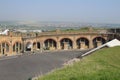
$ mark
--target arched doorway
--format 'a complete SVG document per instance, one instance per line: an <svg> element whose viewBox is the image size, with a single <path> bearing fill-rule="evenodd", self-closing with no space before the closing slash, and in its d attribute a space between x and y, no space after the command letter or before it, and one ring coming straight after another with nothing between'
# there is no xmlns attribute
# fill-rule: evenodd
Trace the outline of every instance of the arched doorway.
<svg viewBox="0 0 120 80"><path fill-rule="evenodd" d="M37 42L37 49L40 49L40 42Z"/></svg>
<svg viewBox="0 0 120 80"><path fill-rule="evenodd" d="M100 46L106 42L107 41L103 38L101 37L97 37L93 39L93 43L94 47L95 48L99 46Z"/></svg>
<svg viewBox="0 0 120 80"><path fill-rule="evenodd" d="M20 42L16 42L13 46L13 52L19 53L20 51L21 53L22 48L22 44Z"/></svg>
<svg viewBox="0 0 120 80"><path fill-rule="evenodd" d="M55 40L51 39L48 39L44 41L44 44L45 50L55 50L57 45Z"/></svg>
<svg viewBox="0 0 120 80"><path fill-rule="evenodd" d="M31 42L27 42L26 45L26 51L31 51L32 47L32 43Z"/></svg>
<svg viewBox="0 0 120 80"><path fill-rule="evenodd" d="M85 38L79 38L79 40L78 38L76 42L77 44L77 49L85 49L89 48L89 40Z"/></svg>
<svg viewBox="0 0 120 80"><path fill-rule="evenodd" d="M34 42L33 45L33 50L40 50L40 42Z"/></svg>
<svg viewBox="0 0 120 80"><path fill-rule="evenodd" d="M8 52L9 54L9 44L5 42L4 42L0 44L0 51L1 55L7 55Z"/></svg>
<svg viewBox="0 0 120 80"><path fill-rule="evenodd" d="M60 41L61 47L61 49L68 50L68 49L72 49L73 47L72 39L71 41L69 38L65 38Z"/></svg>

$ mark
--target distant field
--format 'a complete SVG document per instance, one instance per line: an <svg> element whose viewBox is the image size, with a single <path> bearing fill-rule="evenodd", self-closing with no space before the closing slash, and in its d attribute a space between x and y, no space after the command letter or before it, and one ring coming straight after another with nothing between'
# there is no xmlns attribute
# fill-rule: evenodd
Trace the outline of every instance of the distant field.
<svg viewBox="0 0 120 80"><path fill-rule="evenodd" d="M37 80L120 80L120 47L115 47L113 48L108 48L102 49L88 56L84 57L81 61L76 63L72 66L65 66L64 68L56 70L55 71L48 74L44 76L43 76Z"/></svg>

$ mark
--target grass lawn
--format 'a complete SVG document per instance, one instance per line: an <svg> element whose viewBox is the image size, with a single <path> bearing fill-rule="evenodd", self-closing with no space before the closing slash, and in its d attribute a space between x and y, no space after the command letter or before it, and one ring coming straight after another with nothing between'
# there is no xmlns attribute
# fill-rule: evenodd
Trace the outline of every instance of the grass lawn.
<svg viewBox="0 0 120 80"><path fill-rule="evenodd" d="M99 50L92 54L83 58L78 62L73 65L69 66L65 66L64 68L56 70L55 71L43 76L38 79L39 80L120 80L120 47L114 47L112 48L107 48Z"/></svg>

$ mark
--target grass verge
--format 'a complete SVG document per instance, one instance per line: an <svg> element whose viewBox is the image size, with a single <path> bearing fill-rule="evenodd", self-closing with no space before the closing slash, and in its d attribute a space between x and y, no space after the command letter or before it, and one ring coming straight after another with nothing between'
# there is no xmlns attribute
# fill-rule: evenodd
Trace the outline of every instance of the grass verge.
<svg viewBox="0 0 120 80"><path fill-rule="evenodd" d="M43 76L38 79L39 80L120 80L120 47L112 47L114 48L109 48L101 49L90 55L85 57L78 62L73 65L69 66L65 66L64 68L56 70L55 71Z"/></svg>

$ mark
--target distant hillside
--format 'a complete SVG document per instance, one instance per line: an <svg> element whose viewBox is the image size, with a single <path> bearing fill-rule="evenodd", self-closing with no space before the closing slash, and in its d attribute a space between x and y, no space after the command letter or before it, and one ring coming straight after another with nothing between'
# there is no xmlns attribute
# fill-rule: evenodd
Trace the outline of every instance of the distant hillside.
<svg viewBox="0 0 120 80"><path fill-rule="evenodd" d="M82 27L89 27L90 26L98 28L120 28L120 24L114 24L110 23L112 24L107 24L93 23L87 23L73 22L59 22L55 21L51 22L43 21L44 22L40 21L0 21L0 29L10 28L11 29L35 29L50 30L54 30L58 28L63 29L61 30L70 29L78 29Z"/></svg>
<svg viewBox="0 0 120 80"><path fill-rule="evenodd" d="M67 66L62 69L59 69L40 78L38 79L41 80L120 80L120 47L114 47L112 48L108 48L102 49L88 56L87 56L80 60L81 61L76 63L72 66Z"/></svg>

